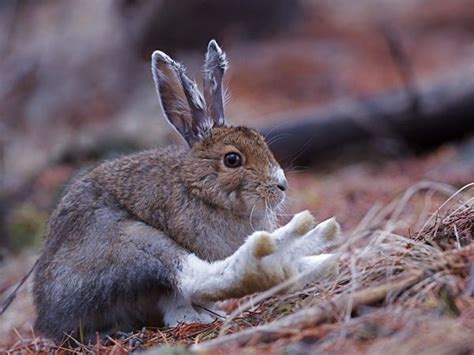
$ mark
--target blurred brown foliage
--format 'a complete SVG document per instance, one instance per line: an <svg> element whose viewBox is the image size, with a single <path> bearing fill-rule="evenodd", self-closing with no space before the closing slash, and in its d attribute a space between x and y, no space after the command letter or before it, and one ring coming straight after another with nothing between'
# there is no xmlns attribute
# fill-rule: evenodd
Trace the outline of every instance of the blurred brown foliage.
<svg viewBox="0 0 474 355"><path fill-rule="evenodd" d="M231 123L262 127L278 127L287 123L295 112L310 112L341 98L367 98L385 91L403 87L403 80L380 28L382 22L398 29L417 83L471 66L474 61L474 8L471 0L395 0L302 0L298 1L270 0L259 1L245 0L147 1L143 0L55 1L12 0L0 2L0 250L9 250L1 270L0 291L9 290L27 270L34 257L24 254L14 258L10 253L22 249L22 245L37 246L49 213L67 182L80 170L114 155L175 141L175 137L161 116L149 69L149 55L154 48L163 50L184 63L199 81L203 50L210 38L217 38L228 54L232 64L226 79L233 97L225 108ZM302 171L301 167L293 167L288 173L290 181L290 212L310 208L320 218L336 215L346 229L353 228L374 205L387 204L394 196L420 180L429 179L459 187L471 181L474 175L473 146L472 142L448 146L424 156L407 156L401 159L353 164L346 161L328 169ZM8 335L15 338L11 328L15 325L27 333L33 317L31 302L26 291L18 302ZM407 212L420 213L425 201L420 200ZM368 157L370 152L362 152L362 158Z"/></svg>

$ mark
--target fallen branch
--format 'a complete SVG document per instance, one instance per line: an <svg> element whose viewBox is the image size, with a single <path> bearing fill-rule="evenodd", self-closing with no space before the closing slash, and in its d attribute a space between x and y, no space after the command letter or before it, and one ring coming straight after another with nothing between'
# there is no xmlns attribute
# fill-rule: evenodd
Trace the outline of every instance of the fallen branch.
<svg viewBox="0 0 474 355"><path fill-rule="evenodd" d="M0 312L0 317L4 314L16 297L17 294L19 290L27 280L33 272L37 265L39 261L38 258L33 265L15 288L4 301L1 305Z"/></svg>
<svg viewBox="0 0 474 355"><path fill-rule="evenodd" d="M363 305L370 305L385 300L389 295L399 293L421 281L425 276L423 270L410 275L399 281L384 285L369 288L353 293L349 293L341 294L333 300L316 306L311 308L306 308L272 323L245 330L241 332L225 336L191 346L191 350L196 351L206 351L216 349L225 345L231 345L245 346L251 339L258 338L260 341L269 342L278 338L285 334L290 334L295 332L323 322L332 319L334 315L350 308L354 310Z"/></svg>
<svg viewBox="0 0 474 355"><path fill-rule="evenodd" d="M301 114L286 115L280 119L289 123L275 127L260 129L271 143L270 147L279 161L286 165L306 166L342 160L366 159L372 155L398 156L403 154L423 152L434 148L446 142L462 138L474 133L474 82L470 79L474 73L471 68L448 79L417 86L417 108L414 110L412 95L407 96L406 89L395 91L365 99L339 100L325 107L311 110Z"/></svg>

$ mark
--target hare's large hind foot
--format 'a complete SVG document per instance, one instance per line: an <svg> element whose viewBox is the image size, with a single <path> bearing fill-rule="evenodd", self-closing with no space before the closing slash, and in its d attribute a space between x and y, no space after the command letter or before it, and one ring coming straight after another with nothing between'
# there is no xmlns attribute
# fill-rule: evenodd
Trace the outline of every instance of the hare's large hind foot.
<svg viewBox="0 0 474 355"><path fill-rule="evenodd" d="M163 321L165 326L172 327L177 326L181 324L198 323L208 324L214 322L219 317L225 318L225 315L218 311L212 310L212 313L204 308L200 308L197 306L193 306L191 302L179 296L173 295L161 298L159 305L163 312Z"/></svg>

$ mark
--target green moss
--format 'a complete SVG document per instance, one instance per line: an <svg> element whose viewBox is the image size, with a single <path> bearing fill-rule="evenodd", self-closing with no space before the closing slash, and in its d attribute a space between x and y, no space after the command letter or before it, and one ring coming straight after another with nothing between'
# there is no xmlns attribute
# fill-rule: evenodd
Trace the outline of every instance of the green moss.
<svg viewBox="0 0 474 355"><path fill-rule="evenodd" d="M14 252L18 252L27 247L34 247L38 248L41 243L42 237L44 235L48 216L46 211L39 209L31 204L24 204L15 209L9 216L7 227L9 238L9 244Z"/></svg>

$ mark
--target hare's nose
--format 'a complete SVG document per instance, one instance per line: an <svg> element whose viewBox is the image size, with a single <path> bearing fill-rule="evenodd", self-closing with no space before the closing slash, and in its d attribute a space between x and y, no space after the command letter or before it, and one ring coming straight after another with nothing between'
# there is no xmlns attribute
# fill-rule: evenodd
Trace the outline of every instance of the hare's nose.
<svg viewBox="0 0 474 355"><path fill-rule="evenodd" d="M288 183L283 170L284 169L278 168L273 174L274 179L276 180L277 186L281 191L286 191L286 190L288 187Z"/></svg>

